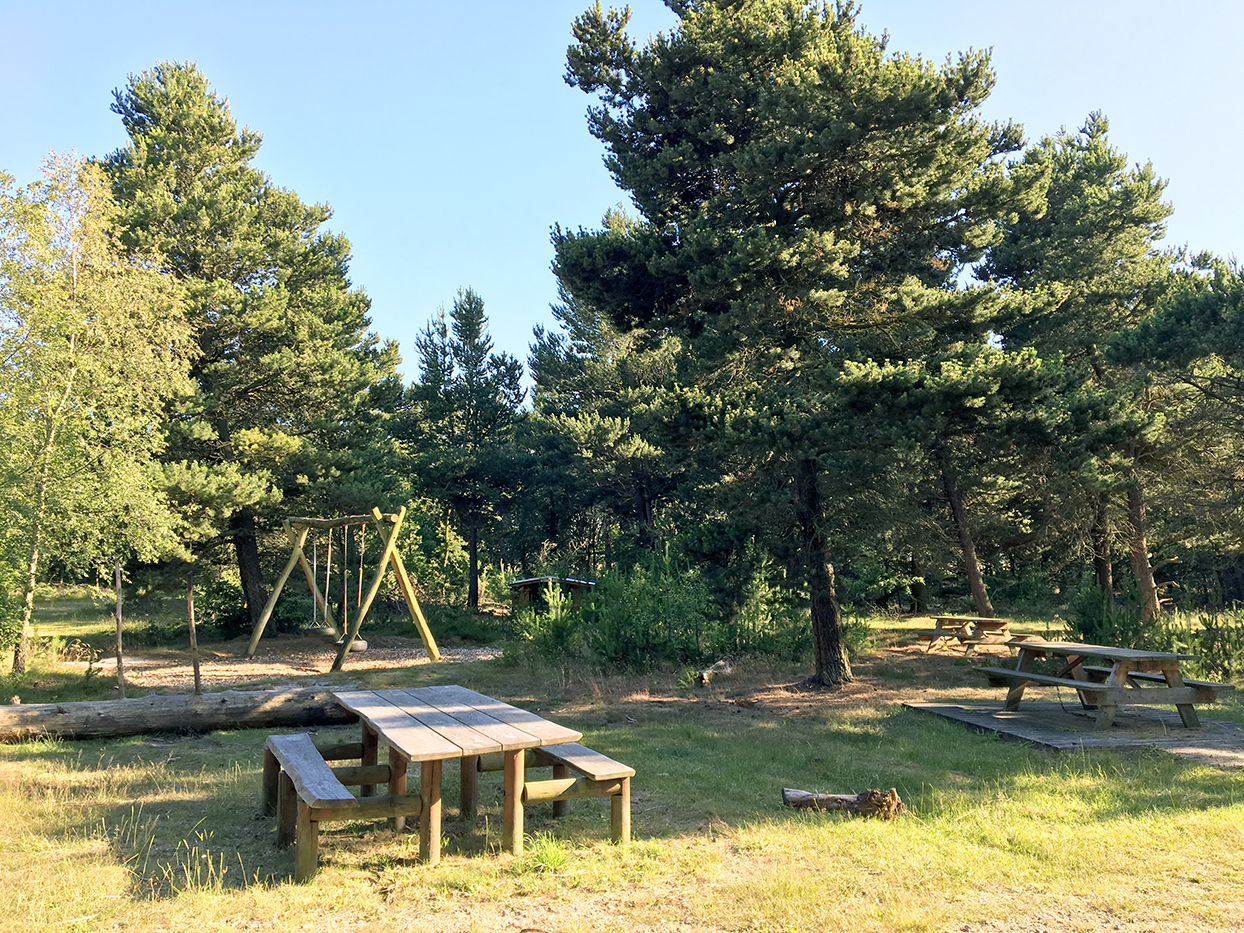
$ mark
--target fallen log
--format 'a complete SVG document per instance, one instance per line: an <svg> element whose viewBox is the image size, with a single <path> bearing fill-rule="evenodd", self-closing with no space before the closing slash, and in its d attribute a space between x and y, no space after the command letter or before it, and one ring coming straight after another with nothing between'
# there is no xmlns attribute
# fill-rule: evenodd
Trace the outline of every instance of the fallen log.
<svg viewBox="0 0 1244 933"><path fill-rule="evenodd" d="M900 813L908 812L895 789L891 788L886 794L877 789L871 789L856 795L818 794L807 791L787 788L783 790L783 804L790 807L842 811L889 819Z"/></svg>
<svg viewBox="0 0 1244 933"><path fill-rule="evenodd" d="M330 692L320 687L278 691L227 691L206 694L150 695L145 697L114 700L0 706L0 742L14 742L45 736L80 739L114 737L160 732L201 732L230 729L273 728L344 724L357 721L357 717L340 706Z"/></svg>

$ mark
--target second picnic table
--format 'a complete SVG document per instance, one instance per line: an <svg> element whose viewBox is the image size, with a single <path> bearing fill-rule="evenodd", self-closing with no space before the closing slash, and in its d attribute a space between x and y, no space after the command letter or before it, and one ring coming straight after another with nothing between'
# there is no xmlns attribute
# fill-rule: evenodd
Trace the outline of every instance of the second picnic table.
<svg viewBox="0 0 1244 933"><path fill-rule="evenodd" d="M987 675L992 683L1009 686L1004 710L1016 711L1028 685L1061 686L1076 690L1085 708L1097 709L1096 729L1110 728L1120 704L1157 706L1174 705L1185 727L1194 729L1200 726L1194 704L1215 702L1219 692L1234 689L1229 685L1184 679L1181 672L1181 662L1196 659L1195 655L1066 642L1030 640L1014 643L1018 656L1015 668L982 667L977 669ZM1063 657L1067 662L1057 674L1036 673L1033 669L1037 660L1044 657ZM1108 666L1083 663L1093 658L1108 662Z"/></svg>
<svg viewBox="0 0 1244 933"><path fill-rule="evenodd" d="M931 651L941 639L954 639L966 646L966 654L971 654L974 646L980 644L1006 644L1014 640L1028 637L1011 635L1009 619L992 617L945 615L934 616L934 629L917 631L918 637L929 642L927 650Z"/></svg>

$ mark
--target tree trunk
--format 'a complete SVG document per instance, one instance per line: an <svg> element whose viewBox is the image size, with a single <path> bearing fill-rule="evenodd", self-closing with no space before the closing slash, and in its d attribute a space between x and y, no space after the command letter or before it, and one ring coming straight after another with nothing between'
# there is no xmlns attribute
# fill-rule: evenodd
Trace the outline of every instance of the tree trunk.
<svg viewBox="0 0 1244 933"><path fill-rule="evenodd" d="M233 542L237 558L241 585L246 601L252 627L257 626L268 598L268 593L263 581L261 564L258 549L254 514L249 510L244 510L237 516L233 533Z"/></svg>
<svg viewBox="0 0 1244 933"><path fill-rule="evenodd" d="M916 613L925 613L927 609L927 589L925 584L923 567L913 554L910 564L910 570L912 578L909 589L912 607L912 611Z"/></svg>
<svg viewBox="0 0 1244 933"><path fill-rule="evenodd" d="M1138 481L1127 491L1129 531L1129 556L1131 568L1140 596L1142 621L1147 622L1155 618L1159 610L1157 587L1150 559L1147 537L1147 523L1143 491Z"/></svg>
<svg viewBox="0 0 1244 933"><path fill-rule="evenodd" d="M832 567L828 562L821 522L822 502L819 488L816 462L808 457L798 462L795 475L796 511L801 533L805 567L810 596L810 614L814 640L816 671L814 679L823 685L836 685L853 679L843 639L841 613L837 602Z"/></svg>
<svg viewBox="0 0 1244 933"><path fill-rule="evenodd" d="M35 593L40 552L41 526L41 514L36 520L33 532L33 541L28 564L28 571L23 602L20 637L14 651L12 670L14 674L25 674L31 655L33 602Z"/></svg>
<svg viewBox="0 0 1244 933"><path fill-rule="evenodd" d="M33 604L35 593L40 553L42 525L46 514L47 494L51 471L51 457L60 423L69 402L76 376L77 366L71 366L67 373L65 387L55 407L49 414L47 427L36 473L35 497L35 507L31 532L31 549L28 563L19 640L14 652L13 673L21 674L26 672L31 653ZM75 340L71 337L70 346L71 356L75 347Z"/></svg>
<svg viewBox="0 0 1244 933"><path fill-rule="evenodd" d="M469 520L468 565L468 585L467 604L468 608L478 608L479 602L478 557L479 536L478 519L476 515L472 514Z"/></svg>
<svg viewBox="0 0 1244 933"><path fill-rule="evenodd" d="M958 488L956 476L950 456L949 451L943 448L939 453L939 460L945 493L959 537L965 568L976 613L981 616L992 617L994 612L983 578L961 494Z"/></svg>
<svg viewBox="0 0 1244 933"><path fill-rule="evenodd" d="M1098 494L1093 525L1090 534L1094 573L1104 606L1111 607L1114 602L1114 592L1112 560L1107 512L1107 501L1104 494Z"/></svg>

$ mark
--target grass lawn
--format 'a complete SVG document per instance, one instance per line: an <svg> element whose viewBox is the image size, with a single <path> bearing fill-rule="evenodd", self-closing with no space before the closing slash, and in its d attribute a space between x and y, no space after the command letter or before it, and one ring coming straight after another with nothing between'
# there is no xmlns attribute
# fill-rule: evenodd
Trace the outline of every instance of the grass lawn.
<svg viewBox="0 0 1244 933"><path fill-rule="evenodd" d="M585 743L636 768L631 847L610 845L608 800L575 801L567 820L553 821L546 806L528 809L528 851L522 858L500 853L500 774L481 775L482 820L472 829L456 819L456 767L446 767L444 859L434 869L419 865L417 830L394 834L384 823L332 823L321 831L321 872L310 885L292 884L292 850L276 851L272 825L257 815L263 731L0 745L0 929L169 931L256 930L602 931L625 930L841 931L1236 930L1244 926L1244 789L1240 775L1149 750L1052 753L982 735L901 707L903 699L998 698L958 655L925 655L905 632L887 630L857 666L858 680L843 691L808 691L797 686L805 671L745 662L707 688L681 689L674 674L635 678L576 675L487 662L348 672L340 680L370 687L458 683L529 708L583 732ZM779 803L784 786L839 794L894 786L913 813L890 822L789 810ZM356 733L344 728L320 730L323 742ZM1207 717L1240 715L1233 709L1205 711Z"/></svg>

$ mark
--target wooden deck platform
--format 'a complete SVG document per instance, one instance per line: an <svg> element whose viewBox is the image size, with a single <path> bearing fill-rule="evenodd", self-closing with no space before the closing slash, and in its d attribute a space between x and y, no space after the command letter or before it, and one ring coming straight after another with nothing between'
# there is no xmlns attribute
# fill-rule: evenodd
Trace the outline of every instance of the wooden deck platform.
<svg viewBox="0 0 1244 933"><path fill-rule="evenodd" d="M1083 710L1073 699L1069 704L1054 702L1026 702L1016 711L1003 711L1001 703L906 703L907 708L957 722L973 730L994 733L1005 739L1027 742L1051 749L1155 747L1200 763L1221 767L1244 767L1244 724L1203 718L1200 731L1184 729L1175 710L1137 706L1121 706L1111 729L1095 732L1095 712Z"/></svg>

